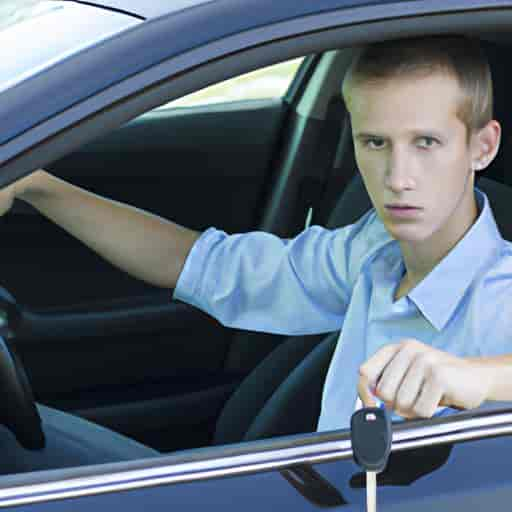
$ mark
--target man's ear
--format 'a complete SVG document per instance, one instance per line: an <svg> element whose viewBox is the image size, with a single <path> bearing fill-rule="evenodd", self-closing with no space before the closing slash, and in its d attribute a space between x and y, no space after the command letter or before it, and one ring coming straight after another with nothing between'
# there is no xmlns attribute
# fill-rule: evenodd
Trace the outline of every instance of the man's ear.
<svg viewBox="0 0 512 512"><path fill-rule="evenodd" d="M480 171L486 168L493 160L498 152L501 136L501 127L498 121L494 120L491 120L481 129L477 132L473 134L471 138L472 168L475 171Z"/></svg>

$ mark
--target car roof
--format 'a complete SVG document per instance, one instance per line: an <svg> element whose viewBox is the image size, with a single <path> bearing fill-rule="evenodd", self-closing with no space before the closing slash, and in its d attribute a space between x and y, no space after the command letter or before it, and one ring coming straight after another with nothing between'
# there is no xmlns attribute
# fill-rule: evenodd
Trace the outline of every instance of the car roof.
<svg viewBox="0 0 512 512"><path fill-rule="evenodd" d="M149 19L177 13L186 9L199 7L205 4L218 4L219 9L229 9L234 6L244 6L240 14L247 18L250 11L262 13L276 18L275 21L328 11L328 10L349 7L376 5L401 2L410 0L322 0L311 1L283 0L269 2L260 0L153 0L149 2L141 0L101 0L97 1L86 1L90 5L95 5L114 10L127 13Z"/></svg>

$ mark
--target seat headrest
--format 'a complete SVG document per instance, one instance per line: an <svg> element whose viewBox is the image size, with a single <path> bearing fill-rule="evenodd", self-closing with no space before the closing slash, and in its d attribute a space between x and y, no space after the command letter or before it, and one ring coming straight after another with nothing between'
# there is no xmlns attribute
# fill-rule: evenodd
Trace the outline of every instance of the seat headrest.
<svg viewBox="0 0 512 512"><path fill-rule="evenodd" d="M487 195L493 213L500 232L502 236L505 240L512 241L512 224L511 220L512 206L512 187L487 178L481 177L477 182L476 186Z"/></svg>
<svg viewBox="0 0 512 512"><path fill-rule="evenodd" d="M512 84L512 68L504 63L508 63L510 52L510 47L502 44L498 44L486 41L482 41L482 48L488 59L491 71L493 84L493 117L500 123L502 130L500 148L495 158L488 168L480 174L495 181L509 185L512 184L510 173L508 171L512 162L512 128L510 116L510 110L512 106L510 91Z"/></svg>

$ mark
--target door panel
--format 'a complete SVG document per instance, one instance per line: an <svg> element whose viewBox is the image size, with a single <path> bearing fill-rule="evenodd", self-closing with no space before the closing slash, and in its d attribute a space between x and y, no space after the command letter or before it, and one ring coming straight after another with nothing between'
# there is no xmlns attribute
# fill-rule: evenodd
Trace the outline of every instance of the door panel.
<svg viewBox="0 0 512 512"><path fill-rule="evenodd" d="M196 482L171 484L130 491L118 491L113 493L19 507L17 510L54 512L72 509L77 512L89 510L105 511L120 507L129 512L149 507L156 511L177 507L193 511L214 510L222 511L243 509L249 511L272 510L286 510L309 511L325 509L352 512L366 510L366 489L362 486L353 484L361 469L350 459L309 466L297 466L281 471L262 471L242 476L224 476ZM413 471L424 462L433 460L440 455L442 463L436 466L429 463L432 470L407 483L401 483L397 480L392 484L379 486L377 493L378 511L430 511L479 512L483 510L507 510L512 496L508 456L511 440L506 436L440 446L396 452L402 460L391 469L396 473ZM448 449L449 457L444 456ZM382 481L382 474L377 477Z"/></svg>
<svg viewBox="0 0 512 512"><path fill-rule="evenodd" d="M69 310L64 313L30 314L19 333L23 336L16 343L16 348L22 359L38 402L78 415L125 434L162 451L167 451L207 445L212 435L216 419L224 403L239 383L243 375L225 369L225 361L230 345L231 332L207 315L178 302L170 302L166 305L146 305L136 308L114 309L110 312Z"/></svg>

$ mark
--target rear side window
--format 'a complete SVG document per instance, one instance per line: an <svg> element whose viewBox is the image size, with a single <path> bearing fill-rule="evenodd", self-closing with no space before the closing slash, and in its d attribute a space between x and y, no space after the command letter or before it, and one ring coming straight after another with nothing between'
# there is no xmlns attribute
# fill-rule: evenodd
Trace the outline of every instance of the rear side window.
<svg viewBox="0 0 512 512"><path fill-rule="evenodd" d="M285 95L304 58L302 57L253 71L208 87L158 107L158 109L180 107L190 107L231 102L236 101L281 98Z"/></svg>

